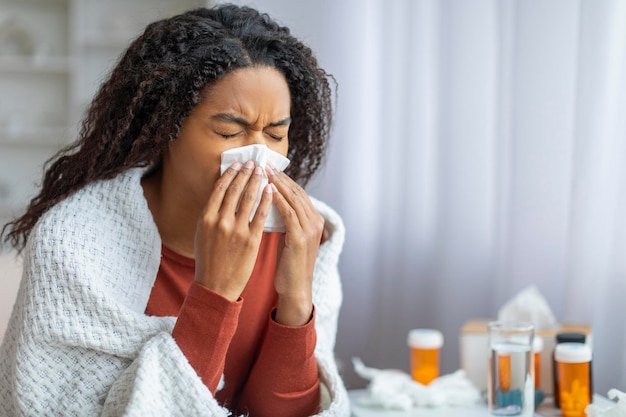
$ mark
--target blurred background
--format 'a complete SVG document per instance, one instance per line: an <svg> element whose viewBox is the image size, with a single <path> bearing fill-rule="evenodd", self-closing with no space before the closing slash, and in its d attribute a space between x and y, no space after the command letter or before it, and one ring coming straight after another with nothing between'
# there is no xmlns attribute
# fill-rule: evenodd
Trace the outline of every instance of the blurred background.
<svg viewBox="0 0 626 417"><path fill-rule="evenodd" d="M589 324L593 332L595 390L604 396L611 387L626 391L626 175L626 1L616 0L260 0L242 1L270 14L313 48L322 66L337 79L336 121L327 161L307 190L340 212L348 230L340 266L344 292L336 349L348 388L361 388L367 383L352 372L351 357L360 357L370 367L408 369L407 331L425 326L443 331L445 342L440 360L443 374L459 369L459 332L464 323L473 318L495 318L501 306L531 284L539 289L559 322ZM74 139L82 112L119 54L149 21L207 3L197 0L0 0L0 223L4 223L23 208L41 176L41 165L59 146ZM0 334L4 331L19 282L19 261L6 247L0 259Z"/></svg>

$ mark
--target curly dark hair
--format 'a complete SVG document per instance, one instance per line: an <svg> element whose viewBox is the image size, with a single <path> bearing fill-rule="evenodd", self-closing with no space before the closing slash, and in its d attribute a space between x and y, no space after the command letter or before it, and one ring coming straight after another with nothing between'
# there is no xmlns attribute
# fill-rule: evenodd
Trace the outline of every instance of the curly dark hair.
<svg viewBox="0 0 626 417"><path fill-rule="evenodd" d="M239 68L258 66L274 67L285 76L291 95L291 125L289 131L290 144L288 153L291 163L286 172L303 187L319 167L324 156L332 119L332 102L329 80L335 80L320 67L310 48L291 35L289 29L278 24L268 16L250 8L226 4L210 8L201 8L151 23L139 37L132 42L94 98L83 121L77 141L61 150L45 163L42 188L31 201L25 213L3 227L2 235L10 228L5 240L21 251L38 219L50 208L91 182L111 178L132 167L158 166L170 141L176 140L184 120L199 102L204 90L228 73Z"/></svg>

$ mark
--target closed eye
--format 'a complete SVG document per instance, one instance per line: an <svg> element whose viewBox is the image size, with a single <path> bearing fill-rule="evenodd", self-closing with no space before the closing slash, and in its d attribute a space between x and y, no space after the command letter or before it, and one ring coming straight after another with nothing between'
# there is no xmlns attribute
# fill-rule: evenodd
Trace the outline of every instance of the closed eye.
<svg viewBox="0 0 626 417"><path fill-rule="evenodd" d="M228 133L220 132L216 132L217 134L226 139L232 138L235 137L241 133L242 132Z"/></svg>
<svg viewBox="0 0 626 417"><path fill-rule="evenodd" d="M277 135L269 133L265 133L274 140L278 141L282 141L284 138L284 136Z"/></svg>

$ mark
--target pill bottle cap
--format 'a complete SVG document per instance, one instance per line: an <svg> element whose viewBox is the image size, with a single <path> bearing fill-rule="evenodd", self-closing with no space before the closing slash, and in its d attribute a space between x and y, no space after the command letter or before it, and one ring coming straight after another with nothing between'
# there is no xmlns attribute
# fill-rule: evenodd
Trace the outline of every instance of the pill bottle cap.
<svg viewBox="0 0 626 417"><path fill-rule="evenodd" d="M544 347L544 339L539 336L535 335L534 337L533 346L533 352L538 353L542 352Z"/></svg>
<svg viewBox="0 0 626 417"><path fill-rule="evenodd" d="M582 333L569 332L565 333L558 333L556 336L556 343L585 343L586 339L586 335Z"/></svg>
<svg viewBox="0 0 626 417"><path fill-rule="evenodd" d="M407 341L409 346L413 347L417 347L427 349L432 349L441 348L443 345L443 336L441 332L437 330L431 329L414 329L409 331Z"/></svg>
<svg viewBox="0 0 626 417"><path fill-rule="evenodd" d="M558 344L555 348L555 358L557 362L570 363L579 363L590 362L592 359L592 353L591 348L587 345L579 343L573 343L569 342L567 343L562 343Z"/></svg>

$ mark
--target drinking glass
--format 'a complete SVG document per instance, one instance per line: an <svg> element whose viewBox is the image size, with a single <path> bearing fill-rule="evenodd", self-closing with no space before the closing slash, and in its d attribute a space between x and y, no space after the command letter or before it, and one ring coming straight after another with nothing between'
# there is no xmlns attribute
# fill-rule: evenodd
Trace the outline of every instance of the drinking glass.
<svg viewBox="0 0 626 417"><path fill-rule="evenodd" d="M532 417L534 410L534 358L533 351L534 327L531 323L520 321L495 321L488 324L489 355L488 376L488 406L492 415L501 416L515 416Z"/></svg>

